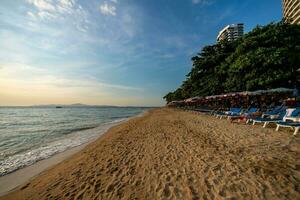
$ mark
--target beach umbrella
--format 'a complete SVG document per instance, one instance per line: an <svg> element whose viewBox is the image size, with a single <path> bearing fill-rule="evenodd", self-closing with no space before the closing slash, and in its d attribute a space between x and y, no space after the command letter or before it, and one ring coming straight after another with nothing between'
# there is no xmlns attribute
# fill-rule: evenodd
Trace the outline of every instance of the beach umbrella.
<svg viewBox="0 0 300 200"><path fill-rule="evenodd" d="M243 91L245 92L240 92L239 95L243 96L247 96L251 94L251 92L247 91Z"/></svg>
<svg viewBox="0 0 300 200"><path fill-rule="evenodd" d="M249 95L253 96L258 95L260 95L266 93L266 90L258 90L250 92L249 91Z"/></svg>
<svg viewBox="0 0 300 200"><path fill-rule="evenodd" d="M183 101L188 102L195 102L202 99L202 97L193 97L189 98Z"/></svg>
<svg viewBox="0 0 300 200"><path fill-rule="evenodd" d="M184 102L191 102L192 100L192 98L187 98L189 99L185 99Z"/></svg>
<svg viewBox="0 0 300 200"><path fill-rule="evenodd" d="M282 88L277 88L268 90L267 92L269 93L273 93L277 92L278 93L293 92L293 89L285 88L284 88L280 87Z"/></svg>

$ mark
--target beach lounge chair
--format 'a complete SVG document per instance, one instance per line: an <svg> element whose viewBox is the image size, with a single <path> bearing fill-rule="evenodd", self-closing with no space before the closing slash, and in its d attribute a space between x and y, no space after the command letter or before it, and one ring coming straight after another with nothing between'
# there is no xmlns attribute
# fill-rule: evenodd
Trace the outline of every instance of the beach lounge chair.
<svg viewBox="0 0 300 200"><path fill-rule="evenodd" d="M287 114L284 118L283 121L297 121L300 114L300 108L296 108L298 109L287 109Z"/></svg>
<svg viewBox="0 0 300 200"><path fill-rule="evenodd" d="M278 115L278 117L276 118L272 118L274 119L269 118L257 117L259 118L252 119L253 125L255 125L257 123L264 123L263 128L265 128L269 123L273 123L282 122L284 117L285 117L286 113L286 111L282 112Z"/></svg>
<svg viewBox="0 0 300 200"><path fill-rule="evenodd" d="M221 117L236 116L240 115L240 114L242 110L241 108L230 108L230 110L228 111L222 112L215 114L218 119L218 116L221 120L223 118Z"/></svg>
<svg viewBox="0 0 300 200"><path fill-rule="evenodd" d="M300 115L300 109L299 109L289 108L291 109L287 109L279 114L277 118L258 118L251 120L253 121L253 125L255 125L255 123L264 123L264 129L269 123L273 123L286 122L288 120L292 120L293 122L295 118Z"/></svg>
<svg viewBox="0 0 300 200"><path fill-rule="evenodd" d="M293 135L295 135L299 132L300 126L300 122L278 122L277 124L276 131L279 131L279 128L282 127L288 127L294 129L295 129Z"/></svg>
<svg viewBox="0 0 300 200"><path fill-rule="evenodd" d="M223 111L219 108L220 109L215 109L210 112L211 115L216 116L218 114L224 113L224 111Z"/></svg>
<svg viewBox="0 0 300 200"><path fill-rule="evenodd" d="M246 117L250 115L259 111L259 108L249 108L248 110L242 113L241 112L241 116L245 116Z"/></svg>
<svg viewBox="0 0 300 200"><path fill-rule="evenodd" d="M277 115L281 112L287 109L287 107L282 105L280 106L278 106L273 109L270 111L265 112L262 114L262 118L269 117L267 116Z"/></svg>
<svg viewBox="0 0 300 200"><path fill-rule="evenodd" d="M246 124L248 121L248 117L252 115L251 114L255 113L259 111L259 108L249 108L248 110L237 115L229 116L228 115L228 119L234 120L237 119L240 121L240 120L244 120L247 119Z"/></svg>
<svg viewBox="0 0 300 200"><path fill-rule="evenodd" d="M225 113L223 112L225 111L215 110L211 112L211 116L212 115L216 117L217 117L217 115Z"/></svg>
<svg viewBox="0 0 300 200"><path fill-rule="evenodd" d="M250 108L249 110L244 113L253 113L258 111L260 109L258 108Z"/></svg>

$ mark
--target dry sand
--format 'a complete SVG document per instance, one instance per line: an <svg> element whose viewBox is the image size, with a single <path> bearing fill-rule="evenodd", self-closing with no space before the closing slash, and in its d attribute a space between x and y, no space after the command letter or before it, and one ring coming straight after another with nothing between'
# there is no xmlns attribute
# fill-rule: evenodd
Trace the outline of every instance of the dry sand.
<svg viewBox="0 0 300 200"><path fill-rule="evenodd" d="M264 129L260 126L233 124L225 120L216 119L211 116L165 108L151 111L142 117L136 118L112 128L103 136L65 161L48 170L8 195L0 197L0 199L12 200L21 199L157 199L300 199L300 136L295 137L287 130L277 132L270 128Z"/></svg>

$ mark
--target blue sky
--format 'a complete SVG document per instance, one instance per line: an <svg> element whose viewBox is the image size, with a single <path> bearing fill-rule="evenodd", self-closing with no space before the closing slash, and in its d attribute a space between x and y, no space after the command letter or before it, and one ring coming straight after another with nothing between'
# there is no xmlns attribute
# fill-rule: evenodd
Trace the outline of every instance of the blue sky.
<svg viewBox="0 0 300 200"><path fill-rule="evenodd" d="M190 58L198 52L203 46L214 43L219 30L228 24L237 23L244 23L246 33L258 24L264 25L273 21L278 21L282 19L281 0L87 0L1 0L0 5L0 88L0 105L26 105L60 103L67 104L72 103L157 106L165 104L161 97L179 86L191 68Z"/></svg>

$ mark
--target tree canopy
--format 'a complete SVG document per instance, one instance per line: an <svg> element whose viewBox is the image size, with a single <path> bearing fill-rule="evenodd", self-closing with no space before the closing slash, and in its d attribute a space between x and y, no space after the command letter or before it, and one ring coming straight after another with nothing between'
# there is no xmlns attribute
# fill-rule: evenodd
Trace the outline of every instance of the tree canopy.
<svg viewBox="0 0 300 200"><path fill-rule="evenodd" d="M214 45L206 46L192 59L193 66L191 70L186 76L186 78L178 89L165 95L164 98L167 102L185 99L191 97L212 95L230 92L251 91L261 89L269 89L279 87L285 87L292 88L300 83L300 25L295 25L287 24L282 21L278 23L272 23L265 26L258 26L237 40L231 42L223 41Z"/></svg>

